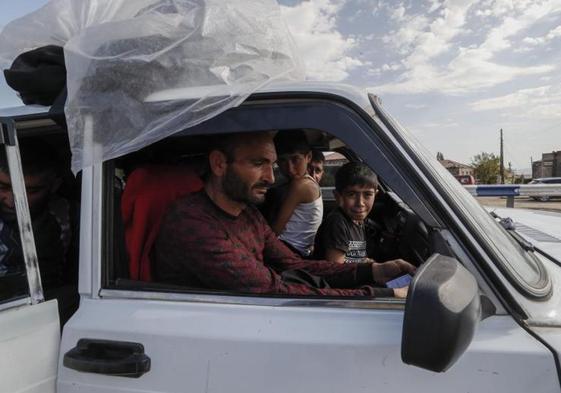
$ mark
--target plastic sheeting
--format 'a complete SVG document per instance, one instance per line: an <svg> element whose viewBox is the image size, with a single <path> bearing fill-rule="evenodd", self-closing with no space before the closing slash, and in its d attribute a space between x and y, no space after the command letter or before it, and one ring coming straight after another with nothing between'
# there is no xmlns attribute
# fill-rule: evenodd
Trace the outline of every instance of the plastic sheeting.
<svg viewBox="0 0 561 393"><path fill-rule="evenodd" d="M272 79L303 79L303 71L296 57L293 42L281 17L278 4L273 0L53 0L42 8L8 24L0 35L0 62L4 69L22 52L51 44L64 46L68 95L65 110L72 153L72 168L74 172L94 163L124 155L199 123L241 103L248 95ZM190 97L177 97L172 100L158 101L159 91L186 87Z"/></svg>

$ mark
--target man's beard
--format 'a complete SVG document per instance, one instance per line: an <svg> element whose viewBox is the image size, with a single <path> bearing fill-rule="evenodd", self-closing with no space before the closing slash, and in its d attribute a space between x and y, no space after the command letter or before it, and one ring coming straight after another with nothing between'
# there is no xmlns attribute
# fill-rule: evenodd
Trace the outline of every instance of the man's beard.
<svg viewBox="0 0 561 393"><path fill-rule="evenodd" d="M256 183L252 186L250 186L239 177L232 167L228 167L222 182L223 192L231 199L240 203L251 204L255 204L257 205L263 203L265 198L252 195L252 188L260 188L264 187L266 188L270 187L270 184L266 182L260 182Z"/></svg>

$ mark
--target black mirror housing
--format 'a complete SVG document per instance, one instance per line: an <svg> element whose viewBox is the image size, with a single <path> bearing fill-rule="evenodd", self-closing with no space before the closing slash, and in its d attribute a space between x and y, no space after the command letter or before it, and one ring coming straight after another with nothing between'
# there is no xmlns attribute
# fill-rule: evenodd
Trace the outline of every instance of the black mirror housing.
<svg viewBox="0 0 561 393"><path fill-rule="evenodd" d="M418 270L410 285L406 303L403 327L401 355L405 363L436 372L444 372L453 365L465 351L471 342L481 316L481 306L477 283L473 275L462 266L456 259L434 253Z"/></svg>

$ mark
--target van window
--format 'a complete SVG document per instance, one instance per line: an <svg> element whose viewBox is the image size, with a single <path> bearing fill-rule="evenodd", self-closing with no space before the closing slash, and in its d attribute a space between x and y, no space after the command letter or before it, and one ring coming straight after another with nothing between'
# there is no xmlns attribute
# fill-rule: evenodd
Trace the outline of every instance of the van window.
<svg viewBox="0 0 561 393"><path fill-rule="evenodd" d="M6 303L29 296L29 290L26 271L21 245L17 220L15 216L15 209L11 187L11 181L9 168L6 157L4 146L0 146L0 305Z"/></svg>
<svg viewBox="0 0 561 393"><path fill-rule="evenodd" d="M137 152L112 161L106 165L107 200L106 213L110 233L107 237L109 248L106 253L108 275L104 284L104 288L113 289L208 293L237 294L222 288L216 288L198 285L180 286L161 281L157 274L155 252L156 244L163 218L175 201L202 190L207 166L206 150L209 138L202 136L175 136ZM369 231L369 251L374 259L381 261L403 258L418 266L431 254L428 232L420 219L386 187L381 184L371 216ZM315 130L308 135L318 141L313 147L323 150L335 165L329 165L332 170L329 176L334 177L336 170L349 160L344 156L329 149L329 141L334 138L326 133ZM324 194L324 219L336 208L332 189ZM328 182L334 186L334 178ZM266 296L271 294L255 295Z"/></svg>

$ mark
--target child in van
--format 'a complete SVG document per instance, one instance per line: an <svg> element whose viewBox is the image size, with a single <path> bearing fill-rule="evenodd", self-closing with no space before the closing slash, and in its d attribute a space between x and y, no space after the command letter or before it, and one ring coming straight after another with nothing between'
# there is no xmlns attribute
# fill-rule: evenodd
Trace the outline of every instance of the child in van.
<svg viewBox="0 0 561 393"><path fill-rule="evenodd" d="M280 171L288 180L287 184L280 186L284 191L278 202L279 208L272 220L271 227L281 240L285 242L289 247L304 257L308 257L312 253L315 235L321 223L323 212L323 204L319 184L308 173L308 167L312 156L310 147L303 131L279 131L274 139L278 163Z"/></svg>
<svg viewBox="0 0 561 393"><path fill-rule="evenodd" d="M357 162L351 162L342 166L335 175L335 195L338 207L330 213L321 226L316 238L315 258L341 263L373 262L367 255L367 248L365 222L373 206L378 186L378 178L365 164Z"/></svg>
<svg viewBox="0 0 561 393"><path fill-rule="evenodd" d="M321 184L321 180L324 173L324 169L325 157L321 151L314 148L311 152L312 153L311 157L311 161L308 166L308 170L309 174L313 177L318 184Z"/></svg>

